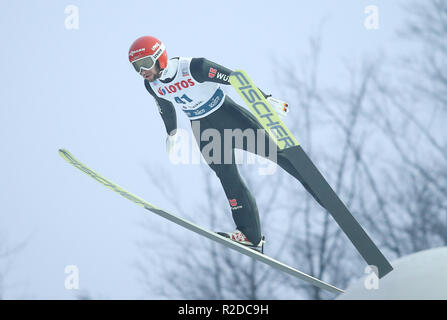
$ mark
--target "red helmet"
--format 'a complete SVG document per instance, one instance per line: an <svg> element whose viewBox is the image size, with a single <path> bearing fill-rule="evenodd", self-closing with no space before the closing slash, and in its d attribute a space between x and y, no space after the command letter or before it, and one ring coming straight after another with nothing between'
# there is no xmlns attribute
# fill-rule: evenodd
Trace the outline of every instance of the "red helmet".
<svg viewBox="0 0 447 320"><path fill-rule="evenodd" d="M155 64L157 60L159 63L160 69L165 69L167 66L168 58L166 50L164 44L159 40L154 37L148 36L143 36L134 41L129 50L129 60L133 65L137 72L140 72L141 68L146 69L151 69Z"/></svg>

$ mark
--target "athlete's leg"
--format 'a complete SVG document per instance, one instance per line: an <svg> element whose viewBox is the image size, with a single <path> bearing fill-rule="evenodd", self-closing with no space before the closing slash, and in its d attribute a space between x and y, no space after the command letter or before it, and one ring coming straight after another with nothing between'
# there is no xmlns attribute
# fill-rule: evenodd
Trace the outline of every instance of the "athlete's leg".
<svg viewBox="0 0 447 320"><path fill-rule="evenodd" d="M241 231L253 244L258 244L261 239L261 229L258 209L255 200L249 191L246 185L239 174L236 164L212 164L210 166L219 178L230 205L233 219L236 225L237 229Z"/></svg>
<svg viewBox="0 0 447 320"><path fill-rule="evenodd" d="M321 206L324 207L321 201L309 187L302 177L289 160L284 155L283 151L279 149L276 144L268 134L266 131L262 131L264 134L265 144L265 150L257 150L257 144L255 144L255 151L254 153L270 160L273 159L269 153L270 145L274 144L276 153L276 163L283 169L299 181ZM230 99L229 104L233 110L233 112L238 120L236 121L238 126L243 130L249 129L253 129L256 142L259 134L258 129L263 129L263 127L252 113L238 105ZM254 148L248 148L245 139L242 149L246 151L252 152Z"/></svg>
<svg viewBox="0 0 447 320"><path fill-rule="evenodd" d="M231 163L225 163L224 147L224 129L235 129L233 120L224 105L221 109L215 112L208 117L197 120L200 125L200 136L195 135L198 144L203 155L211 169L215 172L221 183L230 205L232 216L238 230L240 230L253 244L257 245L261 240L261 228L258 209L254 198L251 194L239 173L234 157L234 152L232 152ZM201 141L202 133L207 129L214 129L219 132L219 136L221 148L221 157L216 161L209 159L215 159L213 153L213 149L206 150L210 154L204 154L204 149L211 141ZM193 128L197 126L193 125Z"/></svg>

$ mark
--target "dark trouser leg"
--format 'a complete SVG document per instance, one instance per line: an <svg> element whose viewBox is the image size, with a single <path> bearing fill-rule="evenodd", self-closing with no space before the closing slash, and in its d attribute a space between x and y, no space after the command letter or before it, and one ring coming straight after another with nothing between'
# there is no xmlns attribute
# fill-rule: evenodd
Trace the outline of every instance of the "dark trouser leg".
<svg viewBox="0 0 447 320"><path fill-rule="evenodd" d="M209 117L200 120L200 137L194 136L207 163L216 174L220 181L230 205L232 216L237 228L254 244L258 244L261 240L261 228L259 214L256 202L239 173L235 161L234 152L232 152L232 160L229 164L225 163L225 156L223 151L224 141L224 129L233 128L235 124L233 116L224 110L220 110L215 113L219 113L219 117L213 114ZM218 130L220 134L222 150L220 161L215 162L210 160L213 156L213 150L210 150L210 154L204 154L204 148L210 141L200 141L203 131L210 128Z"/></svg>
<svg viewBox="0 0 447 320"><path fill-rule="evenodd" d="M261 239L261 229L258 209L255 200L249 191L238 171L237 166L234 162L231 164L209 164L220 180L225 193L229 201L232 212L232 216L238 230L240 230L253 244L258 244Z"/></svg>
<svg viewBox="0 0 447 320"><path fill-rule="evenodd" d="M276 143L270 138L268 134L264 131L265 146L265 150L256 150L255 152L256 154L266 158L269 158L270 145L275 145L276 153L277 151L276 163L283 169L298 180L304 187L314 198L320 205L324 208L323 204L305 182L299 173L286 157L282 151L278 149ZM234 108L237 111L234 111L240 114L240 118L243 122L240 126L243 130L249 128L255 129L256 139L258 139L258 134L257 129L263 129L262 125L258 121L254 115L247 110L241 107L239 107L233 102ZM247 150L247 148L244 144L243 150Z"/></svg>

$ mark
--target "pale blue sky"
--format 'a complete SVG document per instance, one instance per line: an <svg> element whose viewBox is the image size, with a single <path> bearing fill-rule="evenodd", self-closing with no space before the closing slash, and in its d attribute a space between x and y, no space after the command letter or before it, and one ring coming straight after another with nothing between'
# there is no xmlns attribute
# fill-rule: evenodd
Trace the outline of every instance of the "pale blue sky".
<svg viewBox="0 0 447 320"><path fill-rule="evenodd" d="M142 35L153 35L165 42L169 56L202 56L233 69L244 68L262 89L281 99L281 87L274 81L272 58L296 59L308 51L308 38L316 32L323 20L321 75L328 82L343 82L344 61L360 61L363 56L385 50L390 53L401 50L395 43L395 32L404 17L397 1L331 1L327 0L309 1L172 1L161 6L159 1L7 1L0 2L1 64L0 147L1 156L0 201L0 232L11 246L27 238L30 243L12 259L13 267L7 277L5 298L47 298L70 299L77 293L64 289L64 266L72 264L79 266L81 288L100 298L158 298L155 294L146 296L137 281L132 263L140 254L134 242L147 237L157 247L159 235L147 236L139 225L143 219L163 230L168 223L157 217L142 218L148 214L139 207L123 199L69 166L58 155L57 148L66 148L92 168L136 194L165 209L173 209L174 205L166 201L157 189L157 182L148 180L144 165L170 172L175 178L179 199L186 211L199 200L204 182L194 176L209 168L197 166L181 167L170 164L165 149L165 130L153 100L144 88L142 80L128 63L127 52L132 41ZM369 31L364 28L364 8L372 3L380 9L380 30ZM80 12L80 30L67 30L64 25L66 5L78 5ZM185 116L178 113L179 127L188 128L189 124ZM195 222L200 223L200 215Z"/></svg>

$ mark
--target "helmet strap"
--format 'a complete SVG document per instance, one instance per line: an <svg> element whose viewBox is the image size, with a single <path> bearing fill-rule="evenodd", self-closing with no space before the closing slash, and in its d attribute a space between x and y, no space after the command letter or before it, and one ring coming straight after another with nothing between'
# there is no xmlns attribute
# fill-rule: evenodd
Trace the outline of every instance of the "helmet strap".
<svg viewBox="0 0 447 320"><path fill-rule="evenodd" d="M160 66L158 59L156 62L156 65L159 70L158 74L158 78L160 78L162 74L162 73L164 70L165 69L161 69Z"/></svg>

